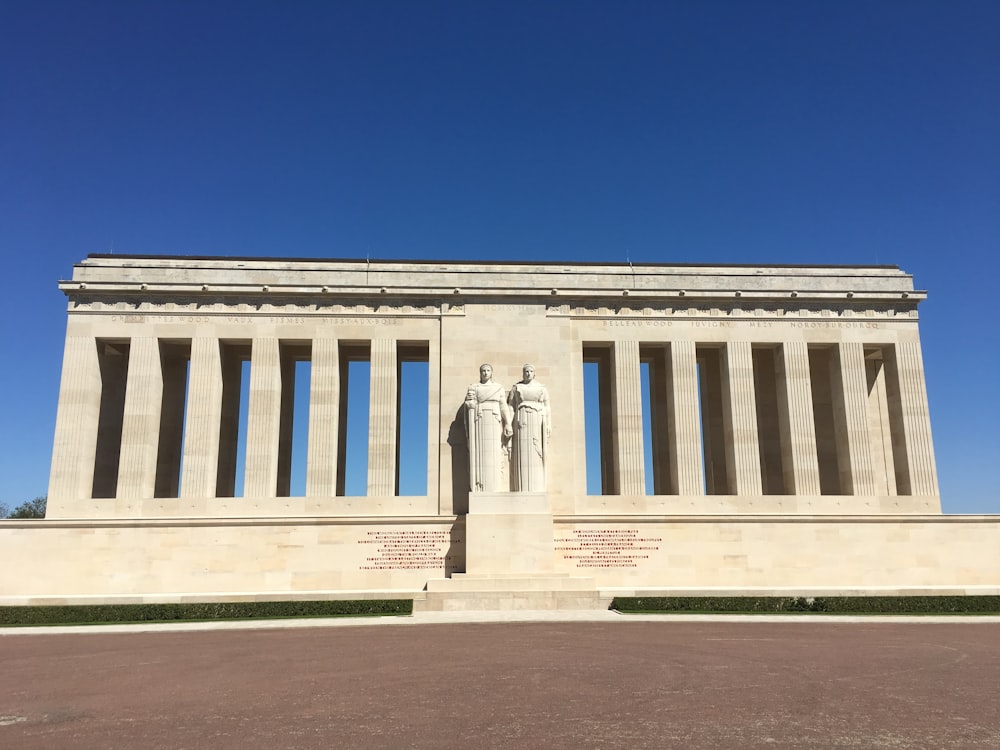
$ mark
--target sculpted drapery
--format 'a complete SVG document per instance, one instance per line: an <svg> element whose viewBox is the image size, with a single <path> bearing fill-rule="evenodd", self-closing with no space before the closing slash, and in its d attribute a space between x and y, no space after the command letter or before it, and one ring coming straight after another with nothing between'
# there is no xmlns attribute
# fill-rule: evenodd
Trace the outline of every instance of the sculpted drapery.
<svg viewBox="0 0 1000 750"><path fill-rule="evenodd" d="M551 418L547 388L534 380L535 368L527 363L522 370L523 379L511 388L507 401L513 412L513 425L512 483L514 491L527 492L540 492L546 490L545 465L548 440L551 429Z"/></svg>
<svg viewBox="0 0 1000 750"><path fill-rule="evenodd" d="M509 490L509 481L506 470L509 451L508 441L512 433L510 412L503 387L492 380L492 366L485 364L480 367L480 382L468 386L465 402L465 420L469 457L470 492L499 492Z"/></svg>

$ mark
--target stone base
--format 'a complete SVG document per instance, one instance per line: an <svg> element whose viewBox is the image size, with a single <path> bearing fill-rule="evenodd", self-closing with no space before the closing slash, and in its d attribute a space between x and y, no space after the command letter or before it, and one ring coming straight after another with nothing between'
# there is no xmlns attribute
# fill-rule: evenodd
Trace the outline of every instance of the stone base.
<svg viewBox="0 0 1000 750"><path fill-rule="evenodd" d="M554 573L554 534L553 519L547 495L543 493L474 493L469 496L469 512L466 518L466 573L477 576L550 575Z"/></svg>
<svg viewBox="0 0 1000 750"><path fill-rule="evenodd" d="M469 499L469 511L465 520L466 542L466 573L452 573L451 578L433 579L427 582L425 598L414 601L414 611L523 610L586 610L607 609L611 599L600 597L595 579L556 573L554 569L554 524L547 493L473 493Z"/></svg>
<svg viewBox="0 0 1000 750"><path fill-rule="evenodd" d="M554 610L607 610L611 598L603 595L597 590L595 580L591 578L555 575L545 576L540 575L528 576L506 575L482 576L454 573L451 579L433 579L428 581L426 595L423 599L414 601L414 611Z"/></svg>

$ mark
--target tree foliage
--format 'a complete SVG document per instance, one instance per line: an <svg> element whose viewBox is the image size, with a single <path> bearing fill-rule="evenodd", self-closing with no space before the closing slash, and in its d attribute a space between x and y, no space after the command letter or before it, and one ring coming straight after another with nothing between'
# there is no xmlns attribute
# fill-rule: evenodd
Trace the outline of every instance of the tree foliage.
<svg viewBox="0 0 1000 750"><path fill-rule="evenodd" d="M4 511L3 515L11 519L41 519L45 518L47 502L47 496L39 496L18 506L12 511L8 513L6 506L0 506L0 510Z"/></svg>

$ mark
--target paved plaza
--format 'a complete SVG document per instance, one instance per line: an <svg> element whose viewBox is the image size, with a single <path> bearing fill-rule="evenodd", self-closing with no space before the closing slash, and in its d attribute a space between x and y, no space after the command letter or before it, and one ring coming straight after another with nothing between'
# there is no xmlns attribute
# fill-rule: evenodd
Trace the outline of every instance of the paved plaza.
<svg viewBox="0 0 1000 750"><path fill-rule="evenodd" d="M1000 622L964 619L941 623L906 621L706 621L615 618L596 621L414 623L394 620L333 627L249 627L189 631L105 632L65 634L11 634L0 637L0 746L7 748L435 748L781 748L1000 748Z"/></svg>

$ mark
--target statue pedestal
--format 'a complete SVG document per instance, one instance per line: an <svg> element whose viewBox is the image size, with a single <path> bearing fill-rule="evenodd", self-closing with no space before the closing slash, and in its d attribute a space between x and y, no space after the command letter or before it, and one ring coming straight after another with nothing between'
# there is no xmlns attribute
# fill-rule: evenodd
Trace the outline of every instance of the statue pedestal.
<svg viewBox="0 0 1000 750"><path fill-rule="evenodd" d="M606 609L611 601L600 598L593 578L571 576L555 572L553 518L547 493L474 493L469 495L469 511L466 517L466 572L453 574L451 578L428 580L426 598L414 601L415 611L495 610Z"/></svg>
<svg viewBox="0 0 1000 750"><path fill-rule="evenodd" d="M469 495L469 511L466 517L466 576L552 575L554 569L554 534L553 519L547 493L474 493Z"/></svg>

